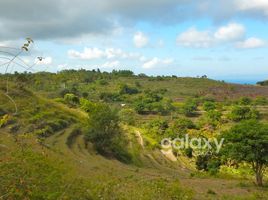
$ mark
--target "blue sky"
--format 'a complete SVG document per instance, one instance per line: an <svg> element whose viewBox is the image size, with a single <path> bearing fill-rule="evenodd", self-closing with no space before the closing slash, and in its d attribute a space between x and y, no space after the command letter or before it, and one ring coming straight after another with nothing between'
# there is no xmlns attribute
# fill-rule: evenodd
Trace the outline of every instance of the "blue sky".
<svg viewBox="0 0 268 200"><path fill-rule="evenodd" d="M114 69L129 69L137 73L144 73L152 75L200 76L205 74L211 78L235 82L251 83L268 78L268 30L267 26L268 16L268 2L264 0L202 0L198 1L194 0L149 0L145 2L140 0L111 0L102 0L98 2L91 0L78 0L75 4L69 0L64 0L57 2L51 0L41 1L26 0L23 4L19 1L13 0L2 0L0 4L0 24L4 29L0 35L0 46L10 46L19 47L24 42L23 37L31 37L35 42L30 53L21 55L26 63L34 63L40 54L44 58L42 62L38 62L34 68L35 72L45 70L54 72L64 69L77 69L81 68L90 69L99 68L104 71L110 71ZM17 65L13 70L22 70ZM0 70L3 73L3 66Z"/></svg>

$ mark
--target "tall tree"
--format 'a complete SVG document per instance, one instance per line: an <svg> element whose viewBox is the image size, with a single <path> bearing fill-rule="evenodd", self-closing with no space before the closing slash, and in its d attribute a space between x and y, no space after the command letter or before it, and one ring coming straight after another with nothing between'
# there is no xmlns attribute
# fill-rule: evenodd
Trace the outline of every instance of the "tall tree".
<svg viewBox="0 0 268 200"><path fill-rule="evenodd" d="M263 175L264 171L268 164L268 124L264 124L255 120L251 120L247 121L244 121L238 124L233 127L228 131L224 132L222 136L225 139L223 147L223 153L232 159L236 160L238 162L245 162L251 164L251 165L256 177L256 182L258 186L263 186Z"/></svg>

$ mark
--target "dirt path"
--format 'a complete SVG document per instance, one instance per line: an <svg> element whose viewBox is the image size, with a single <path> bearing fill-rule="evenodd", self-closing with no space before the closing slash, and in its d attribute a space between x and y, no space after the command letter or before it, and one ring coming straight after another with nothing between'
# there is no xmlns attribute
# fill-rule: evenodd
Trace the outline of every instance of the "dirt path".
<svg viewBox="0 0 268 200"><path fill-rule="evenodd" d="M143 147L141 148L144 148L144 142L142 137L140 131L136 130L135 133L138 139L139 144Z"/></svg>
<svg viewBox="0 0 268 200"><path fill-rule="evenodd" d="M174 155L171 149L169 150L162 150L164 149L160 150L163 155L168 159L171 161L176 162L177 160L176 156Z"/></svg>

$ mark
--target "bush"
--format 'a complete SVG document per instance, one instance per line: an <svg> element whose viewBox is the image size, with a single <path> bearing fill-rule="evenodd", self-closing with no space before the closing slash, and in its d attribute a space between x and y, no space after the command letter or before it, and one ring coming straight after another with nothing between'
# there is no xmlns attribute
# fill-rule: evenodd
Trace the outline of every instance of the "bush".
<svg viewBox="0 0 268 200"><path fill-rule="evenodd" d="M79 104L79 97L71 93L68 93L64 95L64 98L65 102L71 105L75 105Z"/></svg>
<svg viewBox="0 0 268 200"><path fill-rule="evenodd" d="M119 117L120 121L124 122L130 125L135 125L136 119L136 114L134 110L130 109L122 109L119 113Z"/></svg>
<svg viewBox="0 0 268 200"><path fill-rule="evenodd" d="M240 97L239 104L242 105L250 105L252 101L250 98L246 97L242 97L241 99Z"/></svg>
<svg viewBox="0 0 268 200"><path fill-rule="evenodd" d="M100 95L100 99L106 101L104 102L118 101L122 101L122 100L119 94L118 93L106 92L102 92Z"/></svg>
<svg viewBox="0 0 268 200"><path fill-rule="evenodd" d="M243 120L254 119L258 119L260 115L258 111L255 109L245 106L236 106L232 108L231 112L228 117L232 120L237 122Z"/></svg>
<svg viewBox="0 0 268 200"><path fill-rule="evenodd" d="M196 127L194 123L190 119L186 118L178 118L180 119L176 119L172 124L171 127L173 134L171 135L178 134L182 135L185 134L187 131L187 129L195 129Z"/></svg>
<svg viewBox="0 0 268 200"><path fill-rule="evenodd" d="M131 87L125 84L121 84L119 87L119 94L122 94L120 95L124 94L128 94L130 95L139 93L139 90L137 88L133 87Z"/></svg>
<svg viewBox="0 0 268 200"><path fill-rule="evenodd" d="M197 109L198 103L193 100L190 100L186 101L182 108L182 112L185 116L190 117L194 116L196 114L195 112Z"/></svg>
<svg viewBox="0 0 268 200"><path fill-rule="evenodd" d="M264 97L257 97L254 102L255 105L267 105L268 102L266 98Z"/></svg>
<svg viewBox="0 0 268 200"><path fill-rule="evenodd" d="M172 100L168 98L164 98L156 91L146 90L144 96L140 96L134 103L134 108L137 113L142 114L147 114L145 113L152 114L159 114L164 115L169 114L173 109L174 111L174 107L172 104Z"/></svg>
<svg viewBox="0 0 268 200"><path fill-rule="evenodd" d="M210 101L205 101L207 102L204 102L203 106L204 110L208 112L209 111L217 109L216 108L216 107L215 103Z"/></svg>
<svg viewBox="0 0 268 200"><path fill-rule="evenodd" d="M63 97L67 94L70 93L70 90L66 89L64 89L59 92L60 97L64 98Z"/></svg>
<svg viewBox="0 0 268 200"><path fill-rule="evenodd" d="M108 85L109 84L107 80L103 79L101 79L96 82L100 85Z"/></svg>
<svg viewBox="0 0 268 200"><path fill-rule="evenodd" d="M215 157L212 157L212 155L206 154L202 155L198 155L196 161L196 167L198 170L202 170L207 171L211 174L214 175L217 173L218 173L221 163L219 159Z"/></svg>
<svg viewBox="0 0 268 200"><path fill-rule="evenodd" d="M0 119L0 128L5 126L8 122L10 118L10 116L6 114L7 115L5 115L1 118Z"/></svg>
<svg viewBox="0 0 268 200"><path fill-rule="evenodd" d="M163 119L155 119L151 121L147 124L147 128L149 132L147 132L151 135L155 136L157 138L162 137L166 132L166 131L169 127L168 121Z"/></svg>
<svg viewBox="0 0 268 200"><path fill-rule="evenodd" d="M190 148L186 148L184 151L184 153L188 158L192 158L193 156L193 149L189 147Z"/></svg>

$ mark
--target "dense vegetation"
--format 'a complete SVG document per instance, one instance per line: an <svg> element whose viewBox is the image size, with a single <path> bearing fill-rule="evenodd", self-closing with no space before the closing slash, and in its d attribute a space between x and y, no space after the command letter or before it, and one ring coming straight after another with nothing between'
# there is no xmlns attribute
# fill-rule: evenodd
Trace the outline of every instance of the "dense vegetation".
<svg viewBox="0 0 268 200"><path fill-rule="evenodd" d="M206 188L206 184L194 186L194 191L181 187L178 178L189 187L196 180L206 182L199 177L205 177L211 181L217 180L224 182L233 180L237 182L232 187L241 189L238 182L249 182L256 176L257 186L264 186L268 183L266 169L268 160L267 115L267 87L234 85L205 78L182 78L175 76L151 77L144 74L135 75L129 70L114 71L110 73L97 70L82 70L67 70L56 73L20 73L0 75L0 148L4 153L0 153L1 185L0 194L9 199L20 199L23 195L27 199L127 199L130 194L135 194L138 199L189 199L201 195L200 199L210 199L218 195L217 199L233 199L233 197L220 193L221 189ZM190 139L199 138L203 141L224 138L223 149L217 153L217 147L213 145L211 149L186 148L180 149L172 149L170 156L164 156L160 141L165 138L173 139L186 137ZM251 191L243 193L241 199L265 199L267 189L257 190L252 183L248 183ZM5 81L8 76L10 87L9 94L16 104L19 112L14 115L14 105L5 95ZM78 179L72 179L78 174L83 175ZM64 190L67 182L68 191ZM205 192L198 194L199 190L205 191ZM68 173L70 169L75 172ZM11 141L8 135L12 136ZM49 155L53 158L45 157ZM57 160L62 160L64 164ZM23 184L27 182L27 187Z"/></svg>

